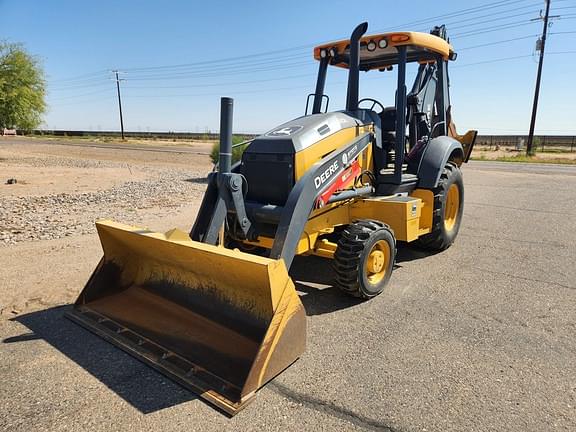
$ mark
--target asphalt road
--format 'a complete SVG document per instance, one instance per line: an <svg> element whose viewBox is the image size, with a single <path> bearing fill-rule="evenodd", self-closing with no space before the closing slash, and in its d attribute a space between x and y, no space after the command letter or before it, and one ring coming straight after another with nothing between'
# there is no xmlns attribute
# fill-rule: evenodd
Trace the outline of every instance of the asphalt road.
<svg viewBox="0 0 576 432"><path fill-rule="evenodd" d="M298 259L292 272L308 316L308 349L303 357L258 393L255 402L231 420L195 396L129 356L63 318L67 306L53 307L0 321L0 430L20 431L41 430L199 430L284 430L483 431L576 431L576 167L475 162L464 168L466 191L464 220L457 242L445 252L430 256L403 246L388 291L367 303L349 299L330 286L329 264L320 259ZM68 272L72 280L86 280L88 270L58 266L58 259L65 260L64 251L22 256L31 272L40 269L34 279L24 278L29 283L51 283L45 272ZM97 246L74 249L73 253L93 259ZM93 236L79 242L83 245L96 240Z"/></svg>

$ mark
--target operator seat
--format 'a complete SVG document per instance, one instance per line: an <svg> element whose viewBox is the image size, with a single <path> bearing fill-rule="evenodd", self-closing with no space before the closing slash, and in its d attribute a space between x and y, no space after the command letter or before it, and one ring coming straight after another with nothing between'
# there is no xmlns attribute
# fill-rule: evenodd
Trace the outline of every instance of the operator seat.
<svg viewBox="0 0 576 432"><path fill-rule="evenodd" d="M390 153L394 148L395 141L396 117L396 111L395 107L386 107L377 115L380 121L380 129L382 148L376 148L373 153L375 171L379 173L382 169L388 168L390 162Z"/></svg>
<svg viewBox="0 0 576 432"><path fill-rule="evenodd" d="M379 114L381 122L382 131L395 132L396 128L396 107L387 107Z"/></svg>

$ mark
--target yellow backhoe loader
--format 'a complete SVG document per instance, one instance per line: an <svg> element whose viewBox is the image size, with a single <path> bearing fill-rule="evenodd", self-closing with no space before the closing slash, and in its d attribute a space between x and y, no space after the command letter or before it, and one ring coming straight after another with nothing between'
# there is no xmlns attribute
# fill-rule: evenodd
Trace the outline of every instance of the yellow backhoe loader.
<svg viewBox="0 0 576 432"><path fill-rule="evenodd" d="M306 315L288 271L295 255L316 255L333 260L335 284L346 294L368 299L381 293L390 279L395 259L397 242L415 242L425 249L442 250L454 243L461 222L464 194L460 165L468 160L477 132L458 135L452 122L448 82L448 63L456 58L443 26L434 28L431 33L397 32L366 36L367 22L356 27L349 39L317 46L313 55L320 65L314 94L309 95L305 114L251 140L238 163L232 164L232 99L221 99L220 159L217 171L211 173L199 213L190 234L177 230L161 233L104 220L96 225L105 254L67 316L179 382L231 415L243 408L261 387L287 367L305 351ZM359 71L379 71L389 75L395 67L397 86L394 106L386 106L374 98L359 99ZM327 113L329 99L324 90L328 66L348 69L346 109ZM417 74L410 92L406 86L406 68L415 63Z"/></svg>

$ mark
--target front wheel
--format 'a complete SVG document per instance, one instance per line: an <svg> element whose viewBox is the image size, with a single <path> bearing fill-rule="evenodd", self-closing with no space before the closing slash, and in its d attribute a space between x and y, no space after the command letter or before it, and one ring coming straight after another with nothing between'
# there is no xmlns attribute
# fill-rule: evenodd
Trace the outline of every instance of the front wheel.
<svg viewBox="0 0 576 432"><path fill-rule="evenodd" d="M434 194L434 201L432 231L418 239L417 244L423 248L429 250L440 251L449 247L455 240L458 233L462 218L464 198L464 189L462 175L460 170L453 162L448 162L445 167L440 179L438 186L432 190Z"/></svg>
<svg viewBox="0 0 576 432"><path fill-rule="evenodd" d="M346 293L355 297L367 299L375 296L381 293L390 279L396 256L396 242L392 230L384 223L373 220L361 220L350 224L342 233L334 257L334 265L337 286Z"/></svg>

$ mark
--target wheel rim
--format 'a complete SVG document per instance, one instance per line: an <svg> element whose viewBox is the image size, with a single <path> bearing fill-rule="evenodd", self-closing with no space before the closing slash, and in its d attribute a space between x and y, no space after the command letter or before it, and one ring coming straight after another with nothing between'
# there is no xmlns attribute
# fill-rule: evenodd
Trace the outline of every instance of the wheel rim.
<svg viewBox="0 0 576 432"><path fill-rule="evenodd" d="M449 189L446 198L444 217L444 225L446 230L451 231L454 227L457 221L460 203L460 196L458 187L456 184L452 184Z"/></svg>
<svg viewBox="0 0 576 432"><path fill-rule="evenodd" d="M379 283L384 279L390 260L390 245L384 240L380 240L374 244L368 255L365 266L365 273L369 283L375 285Z"/></svg>

